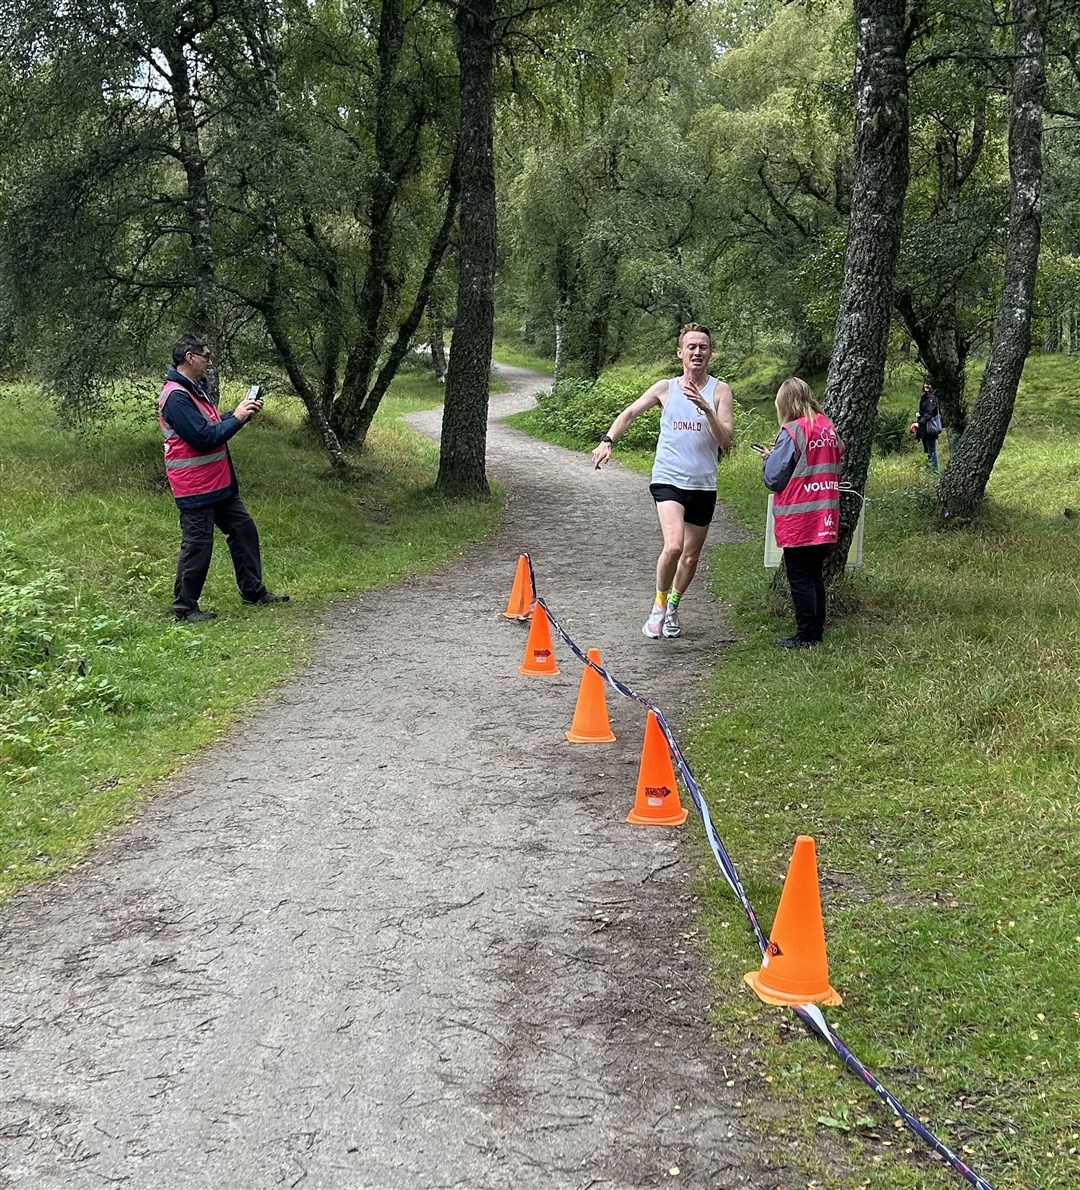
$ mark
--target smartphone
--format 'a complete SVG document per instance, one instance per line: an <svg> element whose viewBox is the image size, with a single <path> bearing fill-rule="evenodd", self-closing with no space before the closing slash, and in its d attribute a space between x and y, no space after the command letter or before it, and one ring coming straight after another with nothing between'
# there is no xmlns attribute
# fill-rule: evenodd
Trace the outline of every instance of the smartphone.
<svg viewBox="0 0 1080 1190"><path fill-rule="evenodd" d="M262 402L263 398L263 389L261 385L257 384L252 384L249 388L246 395L246 400Z"/></svg>
<svg viewBox="0 0 1080 1190"><path fill-rule="evenodd" d="M750 448L760 454L766 453L767 448L760 443L752 442L750 444Z"/></svg>

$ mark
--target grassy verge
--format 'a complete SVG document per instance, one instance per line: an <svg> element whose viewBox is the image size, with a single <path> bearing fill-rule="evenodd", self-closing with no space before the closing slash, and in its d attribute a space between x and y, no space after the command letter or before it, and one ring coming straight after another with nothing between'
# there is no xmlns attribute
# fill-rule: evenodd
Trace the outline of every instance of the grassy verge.
<svg viewBox="0 0 1080 1190"><path fill-rule="evenodd" d="M775 909L794 838L804 832L816 838L833 985L845 995L845 1006L826 1013L848 1043L900 1099L999 1189L1075 1187L1080 1134L1080 1021L1075 992L1080 959L1080 868L1077 862L1080 695L1076 565L1080 520L1063 514L1080 506L1080 420L1069 390L1074 362L1035 358L1024 375L1015 423L992 480L987 512L972 530L944 531L933 522L933 483L915 451L874 460L867 491L866 562L833 599L838 615L820 651L786 655L772 641L792 627L788 600L773 595L761 564L764 497L757 458L739 448L721 465L720 495L754 534L753 541L717 550L712 567L714 591L730 603L739 639L711 677L707 706L686 732L687 749L717 823L766 928ZM740 911L702 846L703 939L719 1001L717 1024L745 1110L758 1118L774 1158L800 1166L817 1186L909 1190L957 1184L956 1174L942 1166L786 1012L760 1005L740 982L758 958ZM775 432L762 404L740 415L741 442Z"/></svg>
<svg viewBox="0 0 1080 1190"><path fill-rule="evenodd" d="M0 386L0 418L5 446L0 472L0 859L0 898L29 880L57 871L85 852L97 831L123 820L153 783L218 734L251 700L281 682L305 655L316 635L318 615L336 599L438 566L495 527L498 502L445 503L431 494L438 448L395 419L402 413L440 403L440 387L409 377L383 402L353 482L336 481L303 430L297 403L271 400L259 421L232 441L243 496L260 526L265 574L272 589L291 592L293 603L274 609L244 608L238 599L225 542L219 540L202 604L220 610L220 620L196 626L175 625L169 616L178 534L175 506L164 485L159 431L144 415L83 433L65 432L29 388Z"/></svg>
<svg viewBox="0 0 1080 1190"><path fill-rule="evenodd" d="M534 354L521 346L503 342L496 342L493 346L492 354L494 361L511 366L526 368L551 374L554 372L554 360Z"/></svg>

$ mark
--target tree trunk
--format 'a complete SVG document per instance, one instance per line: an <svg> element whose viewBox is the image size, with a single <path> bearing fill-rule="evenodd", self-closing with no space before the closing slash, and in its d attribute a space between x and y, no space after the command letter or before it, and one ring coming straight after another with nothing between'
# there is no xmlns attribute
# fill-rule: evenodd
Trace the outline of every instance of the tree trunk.
<svg viewBox="0 0 1080 1190"><path fill-rule="evenodd" d="M942 307L940 322L932 333L933 355L927 360L929 373L940 401L943 423L949 432L950 451L954 449L967 429L966 373L967 345L957 328L955 301Z"/></svg>
<svg viewBox="0 0 1080 1190"><path fill-rule="evenodd" d="M440 384L444 383L446 376L446 357L444 341L444 325L441 311L433 308L429 314L429 321L431 329L430 347L432 367L435 381Z"/></svg>
<svg viewBox="0 0 1080 1190"><path fill-rule="evenodd" d="M567 359L567 329L566 325L569 308L568 302L561 297L556 300L554 312L554 343L555 347L554 364L554 380L557 384L565 375Z"/></svg>
<svg viewBox="0 0 1080 1190"><path fill-rule="evenodd" d="M276 310L268 305L263 312L268 333L294 389L304 404L309 416L309 422L333 470L341 476L350 470L348 460L315 392L309 383Z"/></svg>
<svg viewBox="0 0 1080 1190"><path fill-rule="evenodd" d="M326 293L321 303L320 324L321 328L318 364L319 370L317 390L320 407L325 418L330 420L337 395L340 360L344 345L343 304L341 298L341 279L337 253L333 246L325 242L310 212L304 211L302 225L314 252L312 267L320 273L326 286Z"/></svg>
<svg viewBox="0 0 1080 1190"><path fill-rule="evenodd" d="M1061 352L1063 339L1062 332L1062 318L1060 312L1052 307L1047 314L1043 345L1043 352L1047 354L1057 354Z"/></svg>
<svg viewBox="0 0 1080 1190"><path fill-rule="evenodd" d="M855 0L857 43L855 78L856 99L852 201L836 335L826 383L825 404L847 446L843 476L859 494L865 487L877 407L883 383L892 296L908 176L908 88L903 37L906 0ZM839 539L826 561L826 577L843 573L862 502L855 494L842 497Z"/></svg>
<svg viewBox="0 0 1080 1190"><path fill-rule="evenodd" d="M571 310L570 250L561 238L555 249L554 274L556 294L554 312L554 339L555 347L554 370L554 382L558 382L565 377L569 346L567 321Z"/></svg>
<svg viewBox="0 0 1080 1190"><path fill-rule="evenodd" d="M281 301L281 252L276 195L270 192L266 201L264 232L267 267L264 295L257 306L263 317L264 324L294 389L307 409L309 421L333 470L341 476L349 471L349 464L318 395L308 380L285 329ZM260 70L265 90L263 97L272 128L277 129L280 121L281 99L276 50L266 20L266 10L261 8L256 24L249 33L249 50L253 61ZM271 138L270 153L275 153L275 139Z"/></svg>
<svg viewBox="0 0 1080 1190"><path fill-rule="evenodd" d="M446 385L437 490L448 495L486 495L489 490L486 475L486 437L491 356L494 324L494 279L496 259L496 220L493 151L493 113L495 0L474 0L458 7L456 19L460 85L460 141L461 197L457 310Z"/></svg>
<svg viewBox="0 0 1080 1190"><path fill-rule="evenodd" d="M276 199L271 195L267 203L265 230L265 242L267 257L267 276L265 292L260 306L267 332L294 389L307 410L310 424L316 435L333 470L340 475L348 472L350 468L339 440L331 424L318 394L309 382L285 328L281 310L280 259L280 243L277 224Z"/></svg>
<svg viewBox="0 0 1080 1190"><path fill-rule="evenodd" d="M1002 292L987 367L964 437L954 450L950 443L950 460L942 477L938 507L943 518L970 518L978 509L1010 423L1018 385L1030 345L1031 317L1041 238L1040 200L1041 196L1043 100L1046 84L1044 28L1040 0L1014 0L1014 62L1009 134L1011 201Z"/></svg>
<svg viewBox="0 0 1080 1190"><path fill-rule="evenodd" d="M949 430L951 448L959 441L966 427L965 366L970 343L961 329L957 305L957 293L966 266L937 282L936 293L917 310L910 289L896 294L896 308L919 349L921 361L931 378L940 402L943 421ZM971 141L967 152L960 156L957 139L943 134L936 149L938 196L934 214L942 242L950 242L959 238L962 190L979 163L986 141L986 93L981 91L976 97L971 119Z"/></svg>
<svg viewBox="0 0 1080 1190"><path fill-rule="evenodd" d="M216 340L216 276L210 214L210 203L206 164L200 141L199 128L185 46L178 41L165 40L161 50L169 68L173 106L178 128L180 159L186 182L185 208L193 257L194 308L192 313L193 331L206 337L213 347ZM218 387L217 368L210 375L215 399Z"/></svg>
<svg viewBox="0 0 1080 1190"><path fill-rule="evenodd" d="M896 295L895 306L917 345L920 361L931 378L940 401L943 421L949 430L950 449L959 441L966 427L967 411L965 396L966 379L965 370L968 347L957 325L955 296L937 302L931 320L920 319L909 292Z"/></svg>
<svg viewBox="0 0 1080 1190"><path fill-rule="evenodd" d="M425 311L437 273L447 249L456 215L460 191L458 162L456 156L451 165L446 206L442 223L433 240L426 266L409 313L400 327L394 343L375 381L361 403L354 420L354 443L358 448L362 448L376 412L406 353Z"/></svg>
<svg viewBox="0 0 1080 1190"><path fill-rule="evenodd" d="M586 352L584 363L584 374L587 379L594 380L599 378L607 358L608 338L608 302L604 298L599 305L594 307L588 322Z"/></svg>
<svg viewBox="0 0 1080 1190"><path fill-rule="evenodd" d="M381 347L387 276L391 261L394 209L401 181L412 165L395 151L396 134L394 124L395 78L402 48L403 30L398 0L382 0L378 41L379 72L377 81L374 120L374 145L375 159L368 213L369 219L368 259L358 304L359 332L346 360L341 395L334 408L333 425L344 443L353 444L361 434L362 410ZM413 133L415 139L419 134L418 126Z"/></svg>

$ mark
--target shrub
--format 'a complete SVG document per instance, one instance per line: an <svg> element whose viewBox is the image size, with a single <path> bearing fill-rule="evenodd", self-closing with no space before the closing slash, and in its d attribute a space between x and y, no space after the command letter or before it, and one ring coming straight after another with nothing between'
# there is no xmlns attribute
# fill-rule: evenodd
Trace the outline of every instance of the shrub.
<svg viewBox="0 0 1080 1190"><path fill-rule="evenodd" d="M656 379L632 373L623 373L616 380L605 375L595 381L572 379L560 381L550 392L541 395L537 403L537 417L542 431L591 447L606 433L615 417ZM637 419L621 440L621 445L633 449L654 449L659 431L660 410L654 408Z"/></svg>
<svg viewBox="0 0 1080 1190"><path fill-rule="evenodd" d="M739 362L727 378L740 395L773 398L781 383L792 373L791 365L779 357L764 354L746 356Z"/></svg>
<svg viewBox="0 0 1080 1190"><path fill-rule="evenodd" d="M875 445L883 455L899 453L903 450L909 434L910 422L906 411L879 411L876 418L873 439Z"/></svg>
<svg viewBox="0 0 1080 1190"><path fill-rule="evenodd" d="M18 782L31 776L40 757L58 745L87 715L123 713L131 704L111 678L93 672L96 661L105 658L131 630L131 613L99 614L82 602L58 569L31 575L14 550L0 538L0 561L5 575L0 587L0 775Z"/></svg>
<svg viewBox="0 0 1080 1190"><path fill-rule="evenodd" d="M54 628L50 598L60 585L58 573L46 573L34 578L27 578L20 570L9 570L0 585L0 694L9 694L23 683L28 675L48 663L53 648Z"/></svg>

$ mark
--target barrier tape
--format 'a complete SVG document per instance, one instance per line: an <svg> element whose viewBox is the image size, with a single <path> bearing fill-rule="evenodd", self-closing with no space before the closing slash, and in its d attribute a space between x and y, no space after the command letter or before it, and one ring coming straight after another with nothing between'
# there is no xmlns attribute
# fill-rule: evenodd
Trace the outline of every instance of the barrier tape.
<svg viewBox="0 0 1080 1190"><path fill-rule="evenodd" d="M915 1117L910 1114L903 1106L850 1050L828 1024L817 1005L793 1006L792 1010L815 1032L827 1042L850 1070L864 1080L910 1130L947 1162L967 1181L978 1190L993 1190L991 1184L973 1170Z"/></svg>
<svg viewBox="0 0 1080 1190"><path fill-rule="evenodd" d="M575 656L622 696L637 702L654 713L687 789L702 820L711 850L726 881L743 908L762 954L766 951L768 943L731 858L713 826L707 803L679 746L660 709L649 699L617 679L603 666L595 664L568 634L552 613L546 601L538 595L531 556L527 555L533 602L542 607L552 627ZM804 1024L831 1047L847 1068L868 1084L910 1130L977 1190L993 1190L991 1184L973 1170L955 1153L904 1107L843 1042L816 1005L790 1006Z"/></svg>

